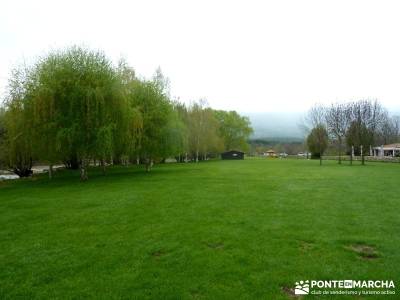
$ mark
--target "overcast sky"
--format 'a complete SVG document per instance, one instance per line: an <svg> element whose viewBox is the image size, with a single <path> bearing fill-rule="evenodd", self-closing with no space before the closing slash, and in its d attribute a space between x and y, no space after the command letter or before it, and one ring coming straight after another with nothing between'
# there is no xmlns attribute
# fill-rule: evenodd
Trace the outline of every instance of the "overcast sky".
<svg viewBox="0 0 400 300"><path fill-rule="evenodd" d="M378 99L389 109L400 110L400 1L325 1L321 0L311 1L231 1L86 1L38 1L0 0L0 93L4 93L10 68L24 61L29 63L50 50L75 44L103 50L114 62L124 56L139 74L149 77L159 65L171 82L171 95L187 102L205 97L213 108L234 109L243 112L276 112L285 111L302 112L315 102L325 103L366 98Z"/></svg>

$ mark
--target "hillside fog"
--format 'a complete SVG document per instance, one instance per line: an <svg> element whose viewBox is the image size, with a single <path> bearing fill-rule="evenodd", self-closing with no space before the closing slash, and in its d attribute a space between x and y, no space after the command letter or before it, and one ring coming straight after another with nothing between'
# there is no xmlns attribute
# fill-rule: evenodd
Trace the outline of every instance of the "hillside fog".
<svg viewBox="0 0 400 300"><path fill-rule="evenodd" d="M301 124L302 117L305 113L289 113L267 112L262 113L242 113L249 117L254 131L252 138L292 138L296 140L304 137L304 133L299 125Z"/></svg>

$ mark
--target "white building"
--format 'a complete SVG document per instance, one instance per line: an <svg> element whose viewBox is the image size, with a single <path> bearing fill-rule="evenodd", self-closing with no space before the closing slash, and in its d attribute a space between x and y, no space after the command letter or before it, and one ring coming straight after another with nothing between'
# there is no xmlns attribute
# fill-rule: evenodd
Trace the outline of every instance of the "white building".
<svg viewBox="0 0 400 300"><path fill-rule="evenodd" d="M393 157L400 156L400 143L396 143L394 144L382 145L378 147L374 147L373 150L373 156L378 157Z"/></svg>

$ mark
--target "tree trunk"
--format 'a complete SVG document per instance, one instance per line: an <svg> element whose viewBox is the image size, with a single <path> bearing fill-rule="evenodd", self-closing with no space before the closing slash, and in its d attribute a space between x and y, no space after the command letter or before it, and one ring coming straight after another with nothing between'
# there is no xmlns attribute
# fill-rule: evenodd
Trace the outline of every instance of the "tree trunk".
<svg viewBox="0 0 400 300"><path fill-rule="evenodd" d="M106 169L105 160L104 158L100 160L100 163L102 170L103 175L106 175Z"/></svg>
<svg viewBox="0 0 400 300"><path fill-rule="evenodd" d="M320 167L322 164L322 154L320 154Z"/></svg>
<svg viewBox="0 0 400 300"><path fill-rule="evenodd" d="M153 165L153 160L151 159L147 159L146 162L146 172L150 172Z"/></svg>
<svg viewBox="0 0 400 300"><path fill-rule="evenodd" d="M360 149L361 151L361 155L362 165L365 165L365 161L363 148L362 144L360 148L362 149Z"/></svg>
<svg viewBox="0 0 400 300"><path fill-rule="evenodd" d="M353 161L354 147L354 146L351 147L350 160L350 165L352 165Z"/></svg>
<svg viewBox="0 0 400 300"><path fill-rule="evenodd" d="M198 163L199 159L199 153L200 139L198 134L197 138L197 142L196 153L196 163Z"/></svg>
<svg viewBox="0 0 400 300"><path fill-rule="evenodd" d="M341 164L342 162L341 154L342 152L342 143L340 137L339 139L339 153L338 160L338 164Z"/></svg>
<svg viewBox="0 0 400 300"><path fill-rule="evenodd" d="M81 163L80 173L80 177L81 181L85 181L88 180L87 168L86 161L84 158Z"/></svg>
<svg viewBox="0 0 400 300"><path fill-rule="evenodd" d="M64 160L64 165L65 163L66 168L71 169L78 170L80 166L80 162L79 162L76 154L72 154Z"/></svg>
<svg viewBox="0 0 400 300"><path fill-rule="evenodd" d="M138 155L136 158L136 164L139 165L140 163L140 159Z"/></svg>
<svg viewBox="0 0 400 300"><path fill-rule="evenodd" d="M50 163L48 172L49 174L49 179L51 180L53 176L53 165L51 164Z"/></svg>

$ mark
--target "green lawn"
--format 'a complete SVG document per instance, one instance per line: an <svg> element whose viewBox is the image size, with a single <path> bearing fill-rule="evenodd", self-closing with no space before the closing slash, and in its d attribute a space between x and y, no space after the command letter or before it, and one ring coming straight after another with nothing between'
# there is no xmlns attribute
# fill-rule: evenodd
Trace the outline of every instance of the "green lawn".
<svg viewBox="0 0 400 300"><path fill-rule="evenodd" d="M0 183L0 299L55 299L257 299L289 299L284 289L294 287L295 281L309 279L382 279L395 281L398 296L332 297L332 299L398 299L400 279L400 164L369 163L365 166L356 165L352 167L331 161L320 167L318 161L266 159L247 159L243 161L214 161L196 164L174 164L158 165L147 175L142 169L121 167L111 168L105 177L95 170L89 171L89 181L82 184L76 171L59 171L51 183L45 176L13 182ZM370 246L363 252L357 253L356 245ZM329 296L309 296L303 298L330 299Z"/></svg>

